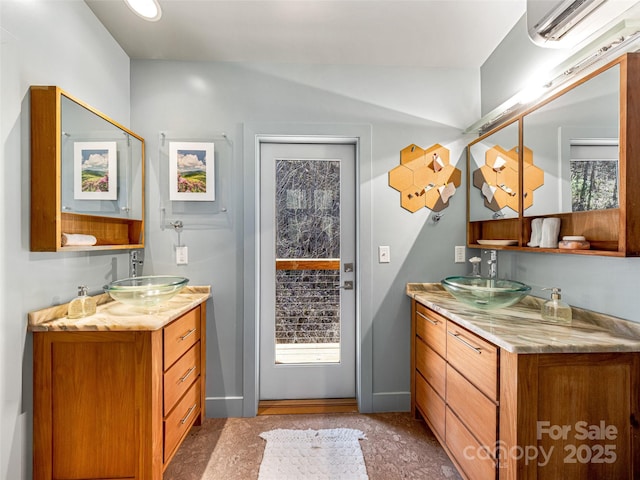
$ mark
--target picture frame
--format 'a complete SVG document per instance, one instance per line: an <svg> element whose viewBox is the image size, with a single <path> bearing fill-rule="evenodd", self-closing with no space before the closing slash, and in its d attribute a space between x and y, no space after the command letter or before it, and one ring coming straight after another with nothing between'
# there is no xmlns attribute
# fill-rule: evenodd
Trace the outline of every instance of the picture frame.
<svg viewBox="0 0 640 480"><path fill-rule="evenodd" d="M74 199L85 200L117 200L117 145L115 141L106 141L102 142L74 142Z"/></svg>
<svg viewBox="0 0 640 480"><path fill-rule="evenodd" d="M215 201L214 142L169 142L169 177L170 201Z"/></svg>

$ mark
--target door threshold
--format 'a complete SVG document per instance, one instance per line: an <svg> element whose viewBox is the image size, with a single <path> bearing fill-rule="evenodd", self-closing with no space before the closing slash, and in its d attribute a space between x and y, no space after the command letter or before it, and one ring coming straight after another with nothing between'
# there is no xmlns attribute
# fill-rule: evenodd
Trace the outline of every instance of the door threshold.
<svg viewBox="0 0 640 480"><path fill-rule="evenodd" d="M353 398L341 398L339 399L311 399L289 400L262 400L259 402L257 415L277 415L300 414L337 413L358 413L358 408L357 399Z"/></svg>

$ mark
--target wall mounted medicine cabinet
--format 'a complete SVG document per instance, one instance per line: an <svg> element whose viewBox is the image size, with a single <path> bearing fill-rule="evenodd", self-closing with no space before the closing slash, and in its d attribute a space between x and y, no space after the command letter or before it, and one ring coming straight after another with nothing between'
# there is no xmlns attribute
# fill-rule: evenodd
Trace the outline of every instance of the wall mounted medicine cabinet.
<svg viewBox="0 0 640 480"><path fill-rule="evenodd" d="M640 53L627 53L522 113L508 123L485 133L468 145L468 172L467 245L472 248L495 248L521 251L613 256L640 256L640 133ZM561 218L560 236L585 236L592 247L587 250L529 247L533 218Z"/></svg>
<svg viewBox="0 0 640 480"><path fill-rule="evenodd" d="M82 251L144 248L144 139L56 86L32 86L30 91L31 111L31 224L30 251ZM91 244L67 245L62 236L68 239L69 234L83 235L96 240Z"/></svg>

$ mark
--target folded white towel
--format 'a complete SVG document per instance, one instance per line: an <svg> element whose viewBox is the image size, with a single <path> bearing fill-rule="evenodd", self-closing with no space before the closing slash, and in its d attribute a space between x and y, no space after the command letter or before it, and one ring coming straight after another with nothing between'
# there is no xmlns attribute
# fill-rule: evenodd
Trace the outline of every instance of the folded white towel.
<svg viewBox="0 0 640 480"><path fill-rule="evenodd" d="M561 218L549 217L551 218L544 218L542 225L542 229L540 241L540 248L558 248L558 237L560 229L561 223Z"/></svg>
<svg viewBox="0 0 640 480"><path fill-rule="evenodd" d="M530 240L527 245L530 247L539 247L542 235L543 219L541 218L536 218L531 221L531 236Z"/></svg>
<svg viewBox="0 0 640 480"><path fill-rule="evenodd" d="M62 246L89 246L96 245L97 241L96 237L92 235L80 234L76 234L62 233Z"/></svg>

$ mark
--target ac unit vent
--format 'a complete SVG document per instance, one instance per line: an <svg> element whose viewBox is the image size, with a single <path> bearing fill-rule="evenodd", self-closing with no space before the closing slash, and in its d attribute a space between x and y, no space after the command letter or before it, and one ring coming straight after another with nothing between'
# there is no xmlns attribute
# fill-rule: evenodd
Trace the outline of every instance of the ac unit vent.
<svg viewBox="0 0 640 480"><path fill-rule="evenodd" d="M556 48L567 48L572 47L592 36L608 24L613 22L632 6L638 5L638 1L618 0L527 0L527 26L529 35L533 42L540 46Z"/></svg>
<svg viewBox="0 0 640 480"><path fill-rule="evenodd" d="M567 33L585 18L603 4L607 0L566 0L551 11L539 22L534 26L535 32L547 41L558 41Z"/></svg>

